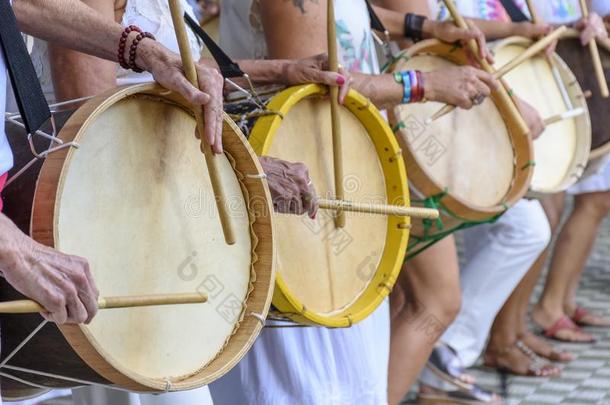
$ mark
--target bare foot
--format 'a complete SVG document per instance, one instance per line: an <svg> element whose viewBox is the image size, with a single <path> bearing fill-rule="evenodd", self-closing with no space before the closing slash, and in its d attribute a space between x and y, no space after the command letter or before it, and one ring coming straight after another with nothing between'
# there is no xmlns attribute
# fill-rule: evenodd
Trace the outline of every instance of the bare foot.
<svg viewBox="0 0 610 405"><path fill-rule="evenodd" d="M502 347L493 347L488 344L484 357L484 362L485 366L508 372L512 374L523 376L542 377L550 377L557 376L562 372L559 368L551 364L532 360L515 345Z"/></svg>
<svg viewBox="0 0 610 405"><path fill-rule="evenodd" d="M545 336L554 339L565 342L576 343L587 343L594 342L595 340L594 336L584 331L577 326L564 314L559 315L550 313L539 305L535 305L532 311L531 317L535 324L541 328L544 332Z"/></svg>
<svg viewBox="0 0 610 405"><path fill-rule="evenodd" d="M520 336L520 339L538 355L552 361L567 362L574 360L574 355L569 352L556 350L553 345L549 343L544 339L535 335L528 330Z"/></svg>

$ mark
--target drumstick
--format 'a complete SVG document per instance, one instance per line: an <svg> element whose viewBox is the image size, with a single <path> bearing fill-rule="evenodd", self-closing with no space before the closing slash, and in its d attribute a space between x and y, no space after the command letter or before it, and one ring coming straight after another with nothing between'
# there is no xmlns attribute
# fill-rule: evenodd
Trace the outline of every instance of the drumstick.
<svg viewBox="0 0 610 405"><path fill-rule="evenodd" d="M606 80L604 71L602 63L600 58L599 51L596 39L595 38L588 43L593 65L597 79L601 94L603 98L608 98L610 95L610 91ZM580 0L580 7L582 12L583 18L587 19L589 15L589 11L585 0Z"/></svg>
<svg viewBox="0 0 610 405"><path fill-rule="evenodd" d="M423 219L437 219L440 215L438 210L432 209L379 204L372 204L358 203L342 200L319 199L318 204L321 209L330 210L340 210L351 212L355 212L382 215L391 216L404 216Z"/></svg>
<svg viewBox="0 0 610 405"><path fill-rule="evenodd" d="M585 112L584 108L580 108L573 109L560 114L554 115L544 119L545 127L561 121L577 117L583 115Z"/></svg>
<svg viewBox="0 0 610 405"><path fill-rule="evenodd" d="M562 38L567 39L573 39L580 38L580 32L577 30L573 28L568 28L565 32ZM597 44L603 48L608 52L610 52L610 39L606 38L597 38L596 40Z"/></svg>
<svg viewBox="0 0 610 405"><path fill-rule="evenodd" d="M226 244L232 245L235 243L235 239L230 216L227 210L227 201L226 194L221 181L219 166L219 160L212 151L210 146L206 144L204 134L204 122L203 113L200 106L193 106L193 110L197 124L197 129L201 142L201 150L204 155L216 201L216 203ZM188 80L197 88L199 88L196 66L192 56L189 42L183 17L183 12L179 0L169 0L170 9L179 47L185 74Z"/></svg>
<svg viewBox="0 0 610 405"><path fill-rule="evenodd" d="M547 48L552 42L556 40L562 35L566 28L565 26L561 26L551 33L535 43L525 51L515 58L507 63L498 70L494 72L490 72L496 80L500 80L504 76L530 58ZM456 107L452 105L446 105L426 120L426 125L453 111ZM501 92L498 94L504 94L509 97L505 92ZM509 100L513 106L515 105Z"/></svg>
<svg viewBox="0 0 610 405"><path fill-rule="evenodd" d="M333 144L333 158L334 170L335 192L335 198L339 200L344 200L343 177L343 164L342 153L343 151L338 99L339 91L338 87L332 86L330 88L331 117ZM337 72L339 67L337 51L336 26L333 0L328 0L327 22L328 28L328 50L329 70ZM335 225L338 229L345 227L345 214L340 210L336 212Z"/></svg>
<svg viewBox="0 0 610 405"><path fill-rule="evenodd" d="M532 22L535 24L536 24L540 21L539 20L536 8L533 5L532 1L530 0L526 0L526 4L530 14Z"/></svg>
<svg viewBox="0 0 610 405"><path fill-rule="evenodd" d="M165 294L151 295L107 297L98 299L98 309L106 309L127 308L151 306L159 306L189 304L204 303L208 300L207 295L198 293L186 293L182 294ZM47 312L47 310L35 301L31 300L18 300L14 301L0 302L0 313L19 314Z"/></svg>

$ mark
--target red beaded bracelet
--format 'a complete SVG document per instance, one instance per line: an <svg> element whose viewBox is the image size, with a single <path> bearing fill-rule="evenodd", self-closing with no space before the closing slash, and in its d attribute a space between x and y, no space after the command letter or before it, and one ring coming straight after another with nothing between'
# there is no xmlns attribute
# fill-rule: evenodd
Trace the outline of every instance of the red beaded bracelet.
<svg viewBox="0 0 610 405"><path fill-rule="evenodd" d="M143 39L148 38L153 40L157 40L156 39L153 34L148 32L144 32L137 35L137 36L132 43L130 48L129 57L129 65L132 70L137 73L143 72L143 70L136 66L136 55L138 46Z"/></svg>
<svg viewBox="0 0 610 405"><path fill-rule="evenodd" d="M130 25L124 29L119 42L118 53L117 58L120 65L123 69L130 69L130 67L126 60L124 56L125 52L126 42L128 38L130 33L135 31L140 33L142 32L140 28L134 25Z"/></svg>

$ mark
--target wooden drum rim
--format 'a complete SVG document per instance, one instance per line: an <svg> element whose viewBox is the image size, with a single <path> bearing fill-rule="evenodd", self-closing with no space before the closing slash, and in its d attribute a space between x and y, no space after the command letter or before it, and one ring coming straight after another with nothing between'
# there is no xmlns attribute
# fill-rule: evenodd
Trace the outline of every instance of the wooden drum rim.
<svg viewBox="0 0 610 405"><path fill-rule="evenodd" d="M258 259L253 264L256 276L252 282L253 290L247 298L246 315L222 352L198 372L178 381L171 381L171 386L160 380L142 376L121 366L104 356L104 350L89 339L90 333L82 325L67 325L58 327L67 341L84 362L106 379L126 389L137 391L179 391L197 388L208 384L225 374L243 358L262 329L263 323L259 318L266 315L270 308L275 271L271 197L263 177L257 178L247 178L242 182L250 194L250 198L264 196L264 203L257 198L252 214L255 218L252 228L259 241L252 256ZM42 166L35 193L30 231L33 239L53 248L56 238L58 204L60 200L62 179L65 175L64 164L77 149L69 148L49 155ZM113 89L89 100L72 115L58 135L63 142L77 141L81 133L99 116L116 103L131 96L140 95L162 98L190 112L189 104L178 95L155 84L149 83ZM254 152L232 120L224 115L223 138L225 150L235 158L235 166L240 172L262 174L263 170Z"/></svg>
<svg viewBox="0 0 610 405"><path fill-rule="evenodd" d="M507 111L499 110L500 114L507 126L514 153L514 175L511 186L502 203L487 207L473 204L450 193L445 193L445 187L437 182L423 170L415 152L402 136L396 135L397 140L404 152L403 156L410 175L410 181L414 188L426 197L442 195L441 203L454 215L460 219L467 221L485 221L505 212L508 207L512 206L527 194L533 175L534 150L531 136L515 135L518 131L516 123L509 119L510 115ZM444 58L458 65L468 65L468 59L463 49L458 45L444 43L435 39L431 39L419 42L403 52L389 67L389 72L393 71L400 60L424 53ZM393 108L388 111L390 123L396 128L398 118ZM497 96L492 93L491 97L497 107Z"/></svg>
<svg viewBox="0 0 610 405"><path fill-rule="evenodd" d="M336 327L348 327L366 318L378 307L389 294L400 272L406 250L409 234L408 228L410 218L388 217L388 230L382 260L373 279L353 304L339 313L331 315L324 315L308 310L295 296L284 281L279 271L276 275L276 286L272 302L276 308L292 320L300 323ZM344 106L357 118L366 129L376 149L386 180L387 198L394 202L403 201L409 206L409 194L406 169L400 156L401 150L383 116L366 98L354 91L350 91L345 100ZM283 120L282 116L288 113L297 103L308 97L326 95L328 91L324 86L311 84L288 88L277 95L269 102L268 109L281 113L259 118L251 131L249 140L257 154L264 155L270 148L276 133Z"/></svg>
<svg viewBox="0 0 610 405"><path fill-rule="evenodd" d="M580 129L580 125L576 128L578 139L576 143L576 153L570 166L569 170L571 174L555 189L545 190L538 190L532 187L531 190L534 194L552 194L564 191L577 182L582 175L589 160L593 158L591 150L592 136L592 124L587 103L586 101L576 107L584 108L585 112L582 117L584 118L584 134ZM560 70L562 77L565 75L569 77L569 82L565 84L567 88L572 82L576 88L575 92L585 100L584 93L576 77L565 61L554 51L552 55L554 65ZM514 45L528 47L532 45L533 41L525 37L513 36L498 41L493 44L492 49L500 49L507 46ZM579 172L578 176L573 174Z"/></svg>

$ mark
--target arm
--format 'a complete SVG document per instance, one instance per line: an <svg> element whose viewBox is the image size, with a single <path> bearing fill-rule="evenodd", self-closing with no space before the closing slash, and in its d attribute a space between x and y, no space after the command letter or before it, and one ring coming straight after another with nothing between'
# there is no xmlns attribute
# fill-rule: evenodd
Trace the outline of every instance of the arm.
<svg viewBox="0 0 610 405"><path fill-rule="evenodd" d="M94 10L77 0L14 0L13 7L22 31L72 49L112 61L116 60L116 53L123 28L112 19L103 18ZM198 66L199 87L201 91L192 86L184 76L180 57L155 41L144 39L138 48L136 64L145 70L151 72L156 81L165 87L181 94L192 104L203 106L205 117L205 139L216 153L222 153L222 94L223 82L218 72L202 65ZM126 56L130 45L137 33L131 33L127 42Z"/></svg>

